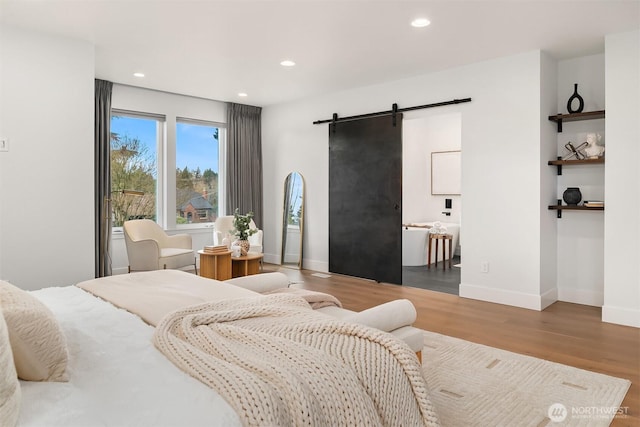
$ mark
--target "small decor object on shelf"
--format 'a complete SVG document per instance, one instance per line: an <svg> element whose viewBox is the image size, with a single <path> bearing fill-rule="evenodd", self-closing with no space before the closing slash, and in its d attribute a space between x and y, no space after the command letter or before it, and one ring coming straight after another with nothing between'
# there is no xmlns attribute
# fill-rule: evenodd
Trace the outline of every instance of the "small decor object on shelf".
<svg viewBox="0 0 640 427"><path fill-rule="evenodd" d="M585 201L584 204L585 207L593 207L591 208L598 207L604 207L604 203L603 201L595 200L588 200L590 201Z"/></svg>
<svg viewBox="0 0 640 427"><path fill-rule="evenodd" d="M581 160L586 158L586 156L582 150L587 147L588 143L584 142L577 147L574 147L570 140L564 147L570 152L561 159L564 160L569 160L575 156L576 160Z"/></svg>
<svg viewBox="0 0 640 427"><path fill-rule="evenodd" d="M240 246L240 253L243 257L248 254L250 244L247 238L258 231L250 228L250 224L253 217L253 212L249 212L245 215L241 215L237 207L234 212L234 218L233 222L234 230L233 232L237 239L232 245L232 252L234 246Z"/></svg>
<svg viewBox="0 0 640 427"><path fill-rule="evenodd" d="M567 108L568 112L572 114L575 113L581 113L583 110L584 106L584 102L583 98L579 95L577 91L578 85L576 82L574 85L574 92L570 98L568 100L567 104ZM577 109L573 109L573 102L576 98L577 99L579 103L578 107Z"/></svg>
<svg viewBox="0 0 640 427"><path fill-rule="evenodd" d="M563 200L570 206L576 206L582 199L582 195L580 189L577 187L568 187L563 194Z"/></svg>
<svg viewBox="0 0 640 427"><path fill-rule="evenodd" d="M585 153L588 159L596 159L600 157L604 154L605 148L597 143L601 141L602 135L595 133L588 133L586 137L586 142L583 144L588 144L584 150Z"/></svg>

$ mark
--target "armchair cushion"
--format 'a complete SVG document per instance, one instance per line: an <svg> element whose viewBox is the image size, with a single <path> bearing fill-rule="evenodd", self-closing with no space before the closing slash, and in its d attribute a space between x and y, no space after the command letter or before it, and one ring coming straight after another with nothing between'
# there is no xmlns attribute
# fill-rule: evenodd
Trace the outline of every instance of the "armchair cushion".
<svg viewBox="0 0 640 427"><path fill-rule="evenodd" d="M194 264L194 253L192 249L170 248L160 249L160 256L158 260L158 269L178 269L186 266L190 266Z"/></svg>
<svg viewBox="0 0 640 427"><path fill-rule="evenodd" d="M214 223L214 245L222 245L223 238L227 238L233 240L234 238L231 232L234 229L233 224L233 216L221 216L216 219Z"/></svg>
<svg viewBox="0 0 640 427"><path fill-rule="evenodd" d="M250 248L248 252L251 253L263 253L263 244L262 246L263 238L263 230L259 230L249 237ZM253 228L256 225L251 222Z"/></svg>
<svg viewBox="0 0 640 427"><path fill-rule="evenodd" d="M189 266L195 266L195 254L192 248L192 240L189 234L167 235L161 227L153 221L147 219L126 221L123 226L130 271L145 271L163 269L177 269Z"/></svg>

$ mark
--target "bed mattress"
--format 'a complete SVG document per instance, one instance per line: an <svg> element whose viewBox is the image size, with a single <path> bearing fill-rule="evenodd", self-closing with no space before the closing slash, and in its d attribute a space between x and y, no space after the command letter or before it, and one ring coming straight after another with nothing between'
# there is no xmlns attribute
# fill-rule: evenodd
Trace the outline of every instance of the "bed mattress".
<svg viewBox="0 0 640 427"><path fill-rule="evenodd" d="M22 395L21 413L18 426L68 427L117 426L240 426L239 417L220 395L197 380L187 375L165 358L152 344L153 328L134 315L97 298L74 286L56 288L48 288L31 292L52 310L65 334L69 352L69 383L21 381Z"/></svg>

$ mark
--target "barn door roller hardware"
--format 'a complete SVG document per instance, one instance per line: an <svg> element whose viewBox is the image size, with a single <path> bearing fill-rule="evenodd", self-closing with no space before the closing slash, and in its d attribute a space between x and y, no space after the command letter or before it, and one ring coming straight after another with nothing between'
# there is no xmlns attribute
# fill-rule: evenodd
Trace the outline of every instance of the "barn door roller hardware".
<svg viewBox="0 0 640 427"><path fill-rule="evenodd" d="M335 127L336 123L343 121L357 120L358 119L391 115L392 117L393 125L396 126L397 114L409 111L438 107L469 102L473 99L470 98L466 98L462 99L453 99L453 100L435 103L417 106L403 108L399 109L397 103L394 103L391 110L344 117L338 117L337 113L334 112L331 119L319 120L313 122L313 124L318 124L331 123L333 126L333 130L335 133Z"/></svg>

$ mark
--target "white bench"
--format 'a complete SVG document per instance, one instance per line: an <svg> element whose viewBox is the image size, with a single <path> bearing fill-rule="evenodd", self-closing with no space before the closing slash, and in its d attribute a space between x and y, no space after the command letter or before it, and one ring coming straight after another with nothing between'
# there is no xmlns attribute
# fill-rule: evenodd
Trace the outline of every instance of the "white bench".
<svg viewBox="0 0 640 427"><path fill-rule="evenodd" d="M373 327L390 333L406 343L418 356L421 362L421 352L424 340L422 330L411 326L415 322L417 315L415 308L409 300L399 299L367 309L361 312L356 312L334 306L323 307L316 310L332 317ZM277 272L271 272L225 280L225 283L230 283L246 289L261 293L289 287L290 281L285 274Z"/></svg>

